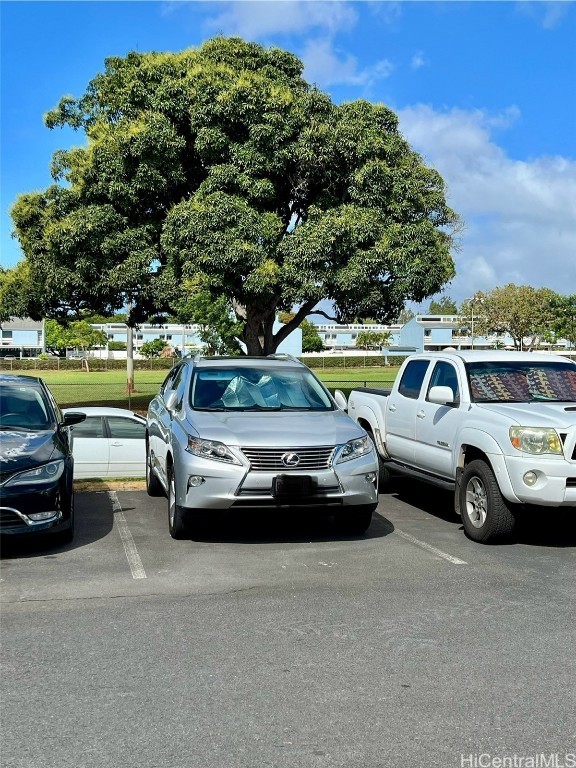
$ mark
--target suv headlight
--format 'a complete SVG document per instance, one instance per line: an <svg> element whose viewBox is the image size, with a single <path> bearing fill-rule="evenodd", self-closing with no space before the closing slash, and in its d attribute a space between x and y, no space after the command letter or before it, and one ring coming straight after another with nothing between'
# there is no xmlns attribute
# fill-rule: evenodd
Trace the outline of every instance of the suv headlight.
<svg viewBox="0 0 576 768"><path fill-rule="evenodd" d="M235 457L227 446L221 442L192 437L188 437L187 451L201 458L210 459L241 465L241 462Z"/></svg>
<svg viewBox="0 0 576 768"><path fill-rule="evenodd" d="M534 454L561 454L563 453L561 440L556 430L551 428L529 427L517 427L510 427L509 433L511 442L514 448L527 453Z"/></svg>
<svg viewBox="0 0 576 768"><path fill-rule="evenodd" d="M358 458L368 453L372 450L372 442L368 436L363 436L365 437L356 438L347 442L343 447L337 459L336 463L341 463L350 460Z"/></svg>
<svg viewBox="0 0 576 768"><path fill-rule="evenodd" d="M56 460L35 468L18 473L9 479L4 486L14 486L21 485L40 484L59 480L63 473L64 469L64 460Z"/></svg>

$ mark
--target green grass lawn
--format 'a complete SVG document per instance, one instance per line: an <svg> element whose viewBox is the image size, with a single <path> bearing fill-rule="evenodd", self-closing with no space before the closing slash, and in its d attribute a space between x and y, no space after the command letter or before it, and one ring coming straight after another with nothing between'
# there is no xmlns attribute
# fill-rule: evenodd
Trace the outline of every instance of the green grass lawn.
<svg viewBox="0 0 576 768"><path fill-rule="evenodd" d="M126 372L122 370L96 371L92 372L78 371L26 370L26 375L38 375L47 383L60 407L73 407L79 405L101 405L126 408L134 410L145 411L150 400L155 394L169 372L165 370L136 370L135 375L136 392L129 395L126 390ZM350 390L357 386L389 387L392 382L398 369L390 367L372 368L359 367L342 369L317 369L313 372L322 380L331 391L338 387L348 396Z"/></svg>

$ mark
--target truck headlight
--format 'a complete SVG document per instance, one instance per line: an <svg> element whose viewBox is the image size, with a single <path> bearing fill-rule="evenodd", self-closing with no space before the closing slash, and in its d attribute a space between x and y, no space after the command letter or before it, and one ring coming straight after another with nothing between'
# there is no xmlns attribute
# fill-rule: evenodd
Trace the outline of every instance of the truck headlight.
<svg viewBox="0 0 576 768"><path fill-rule="evenodd" d="M240 465L241 463L232 453L226 445L218 441L215 441L192 437L188 437L188 441L187 450L192 454L201 458L210 459Z"/></svg>
<svg viewBox="0 0 576 768"><path fill-rule="evenodd" d="M336 463L339 463L354 459L369 453L372 449L372 442L368 436L363 436L365 437L356 438L347 442L343 447L337 459Z"/></svg>
<svg viewBox="0 0 576 768"><path fill-rule="evenodd" d="M532 454L556 454L563 455L562 444L559 436L555 429L550 428L530 427L520 427L516 426L510 428L509 433L511 442L514 448L520 451Z"/></svg>
<svg viewBox="0 0 576 768"><path fill-rule="evenodd" d="M59 480L63 473L64 469L64 460L56 460L35 468L18 473L9 479L4 485L11 486L37 484L41 484L49 482L53 482Z"/></svg>

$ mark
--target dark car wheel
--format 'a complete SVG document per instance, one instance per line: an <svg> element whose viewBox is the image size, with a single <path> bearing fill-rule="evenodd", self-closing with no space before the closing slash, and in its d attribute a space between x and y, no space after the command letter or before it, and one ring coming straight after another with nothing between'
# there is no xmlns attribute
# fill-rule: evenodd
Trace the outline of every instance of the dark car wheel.
<svg viewBox="0 0 576 768"><path fill-rule="evenodd" d="M182 509L176 502L175 479L174 469L170 467L168 482L168 517L169 531L172 538L177 539L183 539L186 535L186 526Z"/></svg>
<svg viewBox="0 0 576 768"><path fill-rule="evenodd" d="M69 519L70 523L69 527L64 530L52 535L52 540L59 545L64 545L69 544L73 541L75 532L75 515L74 494L72 493L70 497L69 506L70 506L69 515Z"/></svg>
<svg viewBox="0 0 576 768"><path fill-rule="evenodd" d="M146 458L146 491L149 496L154 497L164 495L164 490L153 469L152 464L153 457L149 445L147 445Z"/></svg>
<svg viewBox="0 0 576 768"><path fill-rule="evenodd" d="M501 494L496 478L491 468L485 461L477 459L466 466L463 472L460 487L460 510L464 529L469 538L477 542L485 543L498 541L508 538L513 532L515 525L515 517L511 508Z"/></svg>
<svg viewBox="0 0 576 768"><path fill-rule="evenodd" d="M372 517L377 505L370 504L343 508L334 514L334 520L337 530L344 535L360 535L365 533L369 527L372 521Z"/></svg>

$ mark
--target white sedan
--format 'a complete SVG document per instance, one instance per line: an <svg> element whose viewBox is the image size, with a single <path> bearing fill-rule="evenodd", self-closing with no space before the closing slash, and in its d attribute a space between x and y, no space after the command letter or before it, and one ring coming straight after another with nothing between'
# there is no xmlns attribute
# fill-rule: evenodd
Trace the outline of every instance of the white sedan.
<svg viewBox="0 0 576 768"><path fill-rule="evenodd" d="M118 408L104 407L77 407L63 409L63 413L69 411L86 413L86 420L72 427L74 466L74 478L122 478L145 477L145 440L146 420L132 411Z"/></svg>

